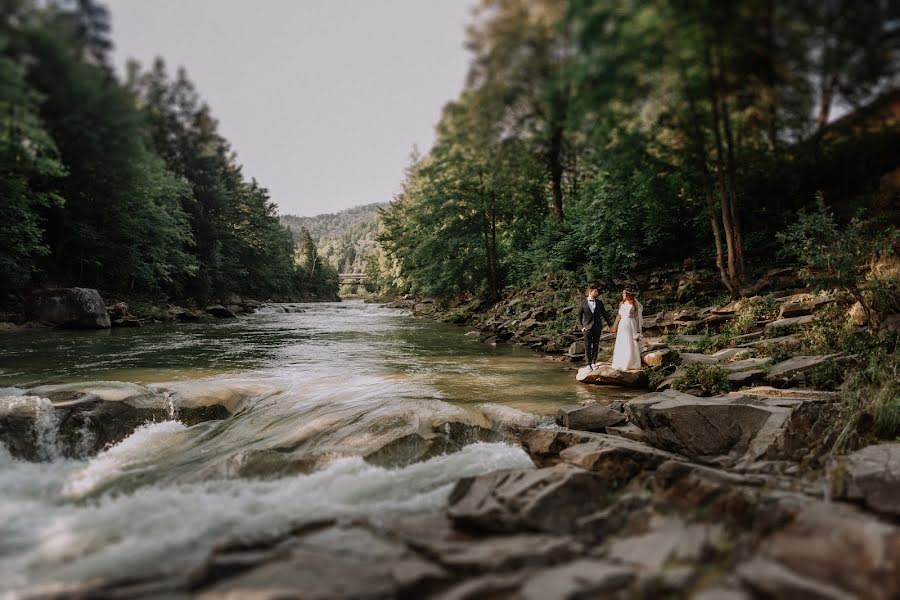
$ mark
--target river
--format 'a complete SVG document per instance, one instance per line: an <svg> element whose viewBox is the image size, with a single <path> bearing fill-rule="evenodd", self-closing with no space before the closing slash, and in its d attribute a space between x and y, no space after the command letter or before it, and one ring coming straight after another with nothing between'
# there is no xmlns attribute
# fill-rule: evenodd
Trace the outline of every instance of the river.
<svg viewBox="0 0 900 600"><path fill-rule="evenodd" d="M550 422L559 406L590 399L607 402L620 393L577 384L572 372L521 347L482 345L461 327L433 322L378 305L351 301L303 305L303 313L283 313L272 307L239 319L192 324L155 324L143 328L100 331L30 331L0 335L0 398L29 393L40 396L90 394L109 400L175 399L184 405L223 404L233 412L230 418L187 427L174 419L145 424L121 442L90 457L62 458L48 439L47 461L16 461L0 444L0 588L7 599L77 589L83 582L162 577L202 564L213 548L228 541L272 538L320 518L364 516L375 518L441 509L456 479L501 469L533 466L524 452L492 432L514 422Z"/></svg>

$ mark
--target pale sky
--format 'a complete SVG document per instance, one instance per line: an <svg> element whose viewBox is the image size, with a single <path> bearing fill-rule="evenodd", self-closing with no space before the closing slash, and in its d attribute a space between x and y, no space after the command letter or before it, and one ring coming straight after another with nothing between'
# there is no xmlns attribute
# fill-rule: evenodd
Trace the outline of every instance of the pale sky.
<svg viewBox="0 0 900 600"><path fill-rule="evenodd" d="M121 70L129 57L148 65L158 55L164 58L171 74L182 64L220 122L220 132L231 142L247 177L255 177L269 190L281 213L311 216L374 202L388 201L398 192L413 144L424 152L430 148L442 106L456 97L462 88L469 57L463 46L465 29L474 0L105 0L112 17L115 66Z"/></svg>

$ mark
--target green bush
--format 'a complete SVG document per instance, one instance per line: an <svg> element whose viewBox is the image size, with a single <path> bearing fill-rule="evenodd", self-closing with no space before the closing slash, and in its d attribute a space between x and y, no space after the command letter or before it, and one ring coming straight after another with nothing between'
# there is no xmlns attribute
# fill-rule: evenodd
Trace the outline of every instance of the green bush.
<svg viewBox="0 0 900 600"><path fill-rule="evenodd" d="M842 389L843 404L839 419L842 429L835 444L834 451L841 452L850 450L866 441L859 436L865 437L870 435L875 438L890 440L900 440L900 355L897 335L893 334L885 343L869 354L867 359L860 369L850 373Z"/></svg>
<svg viewBox="0 0 900 600"><path fill-rule="evenodd" d="M729 371L720 365L709 366L693 363L685 366L683 374L676 378L672 384L672 389L681 390L699 388L704 396L725 393L731 389L727 378Z"/></svg>
<svg viewBox="0 0 900 600"><path fill-rule="evenodd" d="M893 242L898 236L897 229L872 222L868 223L856 217L846 224L838 223L831 212L826 209L821 193L817 195L818 209L814 212L800 211L797 220L776 236L782 244L781 254L798 259L804 265L799 274L803 281L817 290L841 289L848 293L861 304L870 323L873 319L873 295L866 292L868 274L863 267L868 264L874 264L878 259L889 260L893 255Z"/></svg>

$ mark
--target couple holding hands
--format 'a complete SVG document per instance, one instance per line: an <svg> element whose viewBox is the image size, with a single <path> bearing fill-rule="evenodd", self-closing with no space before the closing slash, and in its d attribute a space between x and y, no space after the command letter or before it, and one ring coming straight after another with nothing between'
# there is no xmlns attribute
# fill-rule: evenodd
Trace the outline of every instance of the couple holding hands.
<svg viewBox="0 0 900 600"><path fill-rule="evenodd" d="M616 337L611 367L620 370L632 370L641 368L641 358L639 344L642 328L642 305L638 302L634 291L626 289L622 292L622 299L615 321L613 323L599 298L599 288L595 285L590 285L587 290L586 298L582 301L578 314L578 327L584 336L585 356L586 364L595 367L599 345L599 341L603 328L600 317L608 323L610 333L615 333Z"/></svg>

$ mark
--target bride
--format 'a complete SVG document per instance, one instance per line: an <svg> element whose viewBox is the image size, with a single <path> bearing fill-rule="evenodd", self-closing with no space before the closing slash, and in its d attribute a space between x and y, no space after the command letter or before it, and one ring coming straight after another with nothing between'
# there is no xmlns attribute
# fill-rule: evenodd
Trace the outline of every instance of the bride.
<svg viewBox="0 0 900 600"><path fill-rule="evenodd" d="M641 336L642 326L642 306L637 300L633 291L627 289L623 291L622 299L616 319L610 331L616 334L616 338L611 367L620 370L632 370L641 368L641 358L638 340Z"/></svg>

